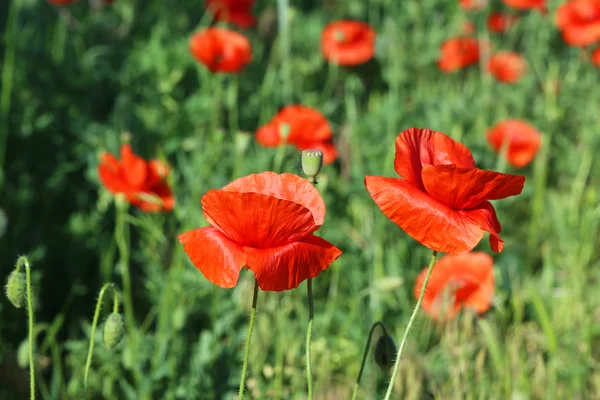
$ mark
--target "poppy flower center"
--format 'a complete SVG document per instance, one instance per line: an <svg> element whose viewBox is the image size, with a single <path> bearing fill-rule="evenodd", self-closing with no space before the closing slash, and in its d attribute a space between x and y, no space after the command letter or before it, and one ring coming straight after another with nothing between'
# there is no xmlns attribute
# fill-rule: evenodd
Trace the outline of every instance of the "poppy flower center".
<svg viewBox="0 0 600 400"><path fill-rule="evenodd" d="M289 136L291 129L290 125L286 123L279 125L279 133L282 140L286 141Z"/></svg>
<svg viewBox="0 0 600 400"><path fill-rule="evenodd" d="M341 43L345 42L346 40L346 36L344 32L340 29L336 29L334 33L334 38L336 42Z"/></svg>

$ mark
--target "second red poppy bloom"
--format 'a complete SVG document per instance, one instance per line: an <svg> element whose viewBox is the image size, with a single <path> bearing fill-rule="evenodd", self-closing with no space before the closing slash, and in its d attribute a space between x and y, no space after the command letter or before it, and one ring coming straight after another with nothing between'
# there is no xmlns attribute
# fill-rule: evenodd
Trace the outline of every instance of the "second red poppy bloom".
<svg viewBox="0 0 600 400"><path fill-rule="evenodd" d="M191 53L196 59L202 63L213 73L221 72L226 73L233 73L241 71L247 64L251 62L252 57L250 41L243 35L231 30L211 27L196 33L191 38L189 44Z"/></svg>
<svg viewBox="0 0 600 400"><path fill-rule="evenodd" d="M317 190L307 180L291 174L276 174L271 171L240 178L219 190L212 189L202 197L202 207L206 218L211 226L197 229L181 234L179 238L189 258L208 280L224 288L235 287L241 268L246 267L254 273L260 288L269 291L280 291L295 288L304 280L315 277L329 266L342 252L330 243L312 234L324 223L325 205Z"/></svg>
<svg viewBox="0 0 600 400"><path fill-rule="evenodd" d="M168 167L158 160L152 160L148 162L133 153L130 145L126 144L121 147L121 161L109 153L102 153L101 162L98 168L99 177L104 186L111 192L115 194L122 193L130 203L147 212L169 211L173 209L175 200L171 191L165 180L170 172Z"/></svg>
<svg viewBox="0 0 600 400"><path fill-rule="evenodd" d="M276 116L268 123L258 129L256 133L256 139L262 145L268 147L274 147L287 144L291 144L295 146L300 150L314 149L322 151L324 155L323 160L324 164L331 164L338 156L337 150L331 140L333 134L328 121L319 111L310 107L301 105L291 105L282 108Z"/></svg>
<svg viewBox="0 0 600 400"><path fill-rule="evenodd" d="M501 252L505 244L500 237L501 226L490 200L496 200L519 194L523 188L526 177L499 173L478 169L468 148L442 133L427 129L410 128L402 132L396 140L395 170L404 179L373 176L365 176L365 184L368 192L384 214L416 240L432 250L455 254L466 253L474 248L482 238L485 231L490 233L490 244L493 251Z"/></svg>
<svg viewBox="0 0 600 400"><path fill-rule="evenodd" d="M489 309L493 298L494 290L493 259L488 254L480 252L457 255L447 255L438 260L435 264L428 282L422 304L423 309L431 318L442 321L450 319L456 316L462 307L474 309L478 313L483 313ZM427 271L427 266L419 275L415 283L414 296L418 299Z"/></svg>
<svg viewBox="0 0 600 400"><path fill-rule="evenodd" d="M374 57L375 51L375 41L376 35L374 30L366 23L359 21L344 20L331 23L326 26L322 33L321 40L322 52L325 59L331 62L346 66L353 66L365 63Z"/></svg>
<svg viewBox="0 0 600 400"><path fill-rule="evenodd" d="M256 24L256 18L252 13L252 8L254 5L255 0L206 0L205 5L208 10L211 11L216 19L234 24L241 28L248 28Z"/></svg>

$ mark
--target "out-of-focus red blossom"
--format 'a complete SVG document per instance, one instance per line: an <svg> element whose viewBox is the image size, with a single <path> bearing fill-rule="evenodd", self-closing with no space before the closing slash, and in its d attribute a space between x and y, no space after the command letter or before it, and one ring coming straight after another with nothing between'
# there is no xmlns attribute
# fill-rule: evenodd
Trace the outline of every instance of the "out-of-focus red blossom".
<svg viewBox="0 0 600 400"><path fill-rule="evenodd" d="M205 8L214 14L215 19L230 23L242 28L247 28L256 25L256 18L252 13L252 7L254 6L255 0L205 0Z"/></svg>
<svg viewBox="0 0 600 400"><path fill-rule="evenodd" d="M321 41L322 53L325 59L331 62L346 66L353 66L362 64L367 62L373 58L375 53L375 45L376 33L368 24L360 21L343 20L330 23L322 30Z"/></svg>
<svg viewBox="0 0 600 400"><path fill-rule="evenodd" d="M570 45L575 46L586 46L594 43L600 40L600 0L572 0L563 4L558 8L555 19L557 27L561 31L564 41Z"/></svg>
<svg viewBox="0 0 600 400"><path fill-rule="evenodd" d="M196 33L191 37L189 44L191 53L196 59L202 63L213 73L221 72L226 73L233 73L241 71L252 59L251 45L247 38L243 35L237 32L223 28L211 27Z"/></svg>
<svg viewBox="0 0 600 400"><path fill-rule="evenodd" d="M51 4L58 5L67 5L76 2L80 0L49 0L47 1Z"/></svg>
<svg viewBox="0 0 600 400"><path fill-rule="evenodd" d="M491 56L488 65L488 71L494 75L499 81L507 83L515 83L527 72L527 63L519 54L512 52L497 52Z"/></svg>
<svg viewBox="0 0 600 400"><path fill-rule="evenodd" d="M487 5L487 1L485 0L459 0L459 5L465 10L473 11L482 10Z"/></svg>
<svg viewBox="0 0 600 400"><path fill-rule="evenodd" d="M496 33L500 33L507 32L511 27L515 25L518 20L518 16L498 12L494 12L488 17L487 24L489 30Z"/></svg>
<svg viewBox="0 0 600 400"><path fill-rule="evenodd" d="M193 230L179 235L179 240L184 246L185 251L192 262L208 280L221 287L230 288L236 286L241 268L246 267L254 273L260 288L269 291L279 291L292 289L308 278L314 278L341 255L341 251L330 243L313 234L324 222L325 204L318 192L309 181L296 175L265 172L238 179L219 190L210 190L202 198L202 209L210 226Z"/></svg>
<svg viewBox="0 0 600 400"><path fill-rule="evenodd" d="M597 47L592 53L591 59L592 59L593 64L599 67L600 67L600 47Z"/></svg>
<svg viewBox="0 0 600 400"><path fill-rule="evenodd" d="M476 29L474 24L470 21L464 21L463 25L462 26L462 33L466 35L471 35L475 33Z"/></svg>
<svg viewBox="0 0 600 400"><path fill-rule="evenodd" d="M422 303L422 308L432 318L439 321L444 321L454 318L462 308L470 308L481 314L489 309L493 299L494 291L493 258L487 254L482 252L476 252L459 255L448 255L443 257L436 262L430 276ZM418 299L428 268L426 267L419 275L416 281L414 289L414 296Z"/></svg>
<svg viewBox="0 0 600 400"><path fill-rule="evenodd" d="M506 156L509 163L516 168L522 168L529 164L533 159L541 146L541 135L539 131L527 123L521 120L511 119L499 122L488 131L487 136L488 141L491 146L496 152L500 152L506 141L508 146Z"/></svg>
<svg viewBox="0 0 600 400"><path fill-rule="evenodd" d="M468 148L442 133L427 129L410 128L402 132L396 140L395 170L403 179L374 176L365 176L365 184L368 192L384 214L413 238L432 250L454 254L461 254L471 251L481 240L485 231L490 233L490 244L493 251L501 252L505 244L500 237L501 227L493 207L489 200L496 200L519 194L523 189L525 177L478 169Z"/></svg>
<svg viewBox="0 0 600 400"><path fill-rule="evenodd" d="M133 153L130 145L121 145L121 161L109 153L103 153L98 168L99 177L104 186L111 192L115 194L122 193L130 203L147 212L169 211L173 209L175 201L174 197L167 183L166 179L170 172L168 166L158 160L152 160L148 162Z"/></svg>
<svg viewBox="0 0 600 400"><path fill-rule="evenodd" d="M332 131L329 123L325 117L317 110L307 106L299 105L290 105L281 109L277 115L269 122L257 130L256 135L257 142L266 147L276 147L281 145L290 144L296 146L299 150L314 149L324 152L323 163L330 164L337 158L338 154L336 147L332 142Z"/></svg>
<svg viewBox="0 0 600 400"><path fill-rule="evenodd" d="M546 6L546 0L503 0L504 4L508 6L513 8L522 10L535 9L543 13L545 13L547 9Z"/></svg>
<svg viewBox="0 0 600 400"><path fill-rule="evenodd" d="M480 58L480 47L477 39L468 37L457 37L446 40L441 46L440 51L440 56L437 62L440 70L447 73L478 63Z"/></svg>

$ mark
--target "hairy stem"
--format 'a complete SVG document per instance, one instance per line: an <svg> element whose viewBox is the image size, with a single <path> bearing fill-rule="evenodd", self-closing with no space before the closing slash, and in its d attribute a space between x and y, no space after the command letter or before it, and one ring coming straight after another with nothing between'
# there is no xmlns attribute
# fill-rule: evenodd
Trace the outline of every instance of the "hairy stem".
<svg viewBox="0 0 600 400"><path fill-rule="evenodd" d="M420 291L419 297L408 323L400 344L391 377L386 394L385 400L390 400L393 391L394 385L399 368L402 352L406 342L410 330L418 312L425 293L425 290L433 268L437 255L437 251L434 251L431 257L426 276Z"/></svg>
<svg viewBox="0 0 600 400"><path fill-rule="evenodd" d="M255 279L254 287L252 303L252 307L245 346L244 358L240 380L239 392L238 399L242 400L244 396L245 386L250 348L251 339L255 320L257 307L258 285L257 281Z"/></svg>
<svg viewBox="0 0 600 400"><path fill-rule="evenodd" d="M375 330L379 325L383 331L385 335L387 335L387 331L385 327L381 321L377 322L373 323L369 331L368 338L363 352L363 356L360 369L357 378L355 386L353 392L352 396L352 400L356 399L358 392L360 383L366 362L370 347L372 337Z"/></svg>

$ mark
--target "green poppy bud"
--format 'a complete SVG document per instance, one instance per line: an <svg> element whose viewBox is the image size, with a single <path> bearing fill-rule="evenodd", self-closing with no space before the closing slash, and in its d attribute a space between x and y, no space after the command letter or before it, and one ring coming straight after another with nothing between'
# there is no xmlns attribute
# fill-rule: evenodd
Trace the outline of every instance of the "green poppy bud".
<svg viewBox="0 0 600 400"><path fill-rule="evenodd" d="M304 173L312 183L316 183L316 178L320 171L322 167L323 163L323 152L319 150L303 150L301 154L301 160L302 168Z"/></svg>
<svg viewBox="0 0 600 400"><path fill-rule="evenodd" d="M375 361L380 368L381 368L383 372L387 373L393 365L395 360L397 350L394 342L392 338L388 335L384 333L382 336L380 336L376 344L374 355Z"/></svg>
<svg viewBox="0 0 600 400"><path fill-rule="evenodd" d="M120 343L125 333L125 330L123 318L120 313L111 313L108 317L104 324L103 329L103 342L105 347L109 350L113 348Z"/></svg>
<svg viewBox="0 0 600 400"><path fill-rule="evenodd" d="M20 308L26 306L27 300L27 290L26 277L25 273L21 272L15 269L9 276L7 281L6 288L6 296L10 301L16 308Z"/></svg>

